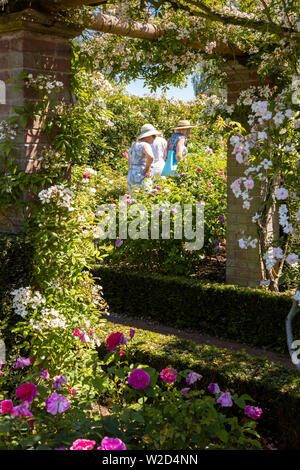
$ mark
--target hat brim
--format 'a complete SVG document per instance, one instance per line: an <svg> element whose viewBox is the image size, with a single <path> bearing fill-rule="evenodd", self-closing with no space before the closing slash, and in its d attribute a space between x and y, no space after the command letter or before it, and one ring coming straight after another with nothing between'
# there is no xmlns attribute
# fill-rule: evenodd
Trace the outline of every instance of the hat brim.
<svg viewBox="0 0 300 470"><path fill-rule="evenodd" d="M138 140L140 140L142 138L154 135L155 136L159 135L162 133L159 131L150 131L146 132L142 134L140 134L140 137L139 135Z"/></svg>
<svg viewBox="0 0 300 470"><path fill-rule="evenodd" d="M174 127L173 130L184 129L189 129L197 127L198 126L194 126L190 125L192 126L186 126Z"/></svg>

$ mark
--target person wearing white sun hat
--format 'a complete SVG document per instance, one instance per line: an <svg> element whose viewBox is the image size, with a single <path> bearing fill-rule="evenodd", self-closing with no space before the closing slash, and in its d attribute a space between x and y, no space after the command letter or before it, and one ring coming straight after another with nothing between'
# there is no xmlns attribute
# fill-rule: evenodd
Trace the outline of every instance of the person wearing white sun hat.
<svg viewBox="0 0 300 470"><path fill-rule="evenodd" d="M176 175L177 163L184 158L187 154L187 150L186 143L187 139L190 135L190 130L196 126L190 124L189 120L180 120L177 126L173 128L174 132L170 138L167 145L167 159L164 167L160 176Z"/></svg>
<svg viewBox="0 0 300 470"><path fill-rule="evenodd" d="M152 124L144 124L141 129L137 141L133 143L129 151L128 163L129 167L127 179L129 194L131 194L134 186L138 186L143 185L145 179L150 177L150 171L151 165L154 160L154 154L151 146L156 138L160 133Z"/></svg>

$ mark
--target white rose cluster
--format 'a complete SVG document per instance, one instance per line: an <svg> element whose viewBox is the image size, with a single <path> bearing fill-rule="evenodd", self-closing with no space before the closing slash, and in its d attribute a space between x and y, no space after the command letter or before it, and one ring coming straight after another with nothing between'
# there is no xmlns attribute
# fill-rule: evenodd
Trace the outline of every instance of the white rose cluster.
<svg viewBox="0 0 300 470"><path fill-rule="evenodd" d="M45 190L40 191L38 195L39 198L43 204L50 203L51 201L55 202L57 206L66 208L70 211L74 210L74 207L72 206L74 193L63 185L56 185L52 186Z"/></svg>
<svg viewBox="0 0 300 470"><path fill-rule="evenodd" d="M13 297L13 308L16 314L17 314L24 318L28 313L28 307L34 310L39 306L45 302L45 300L42 296L38 291L32 292L29 287L22 287L11 292L11 294Z"/></svg>
<svg viewBox="0 0 300 470"><path fill-rule="evenodd" d="M16 125L8 122L4 120L3 119L0 123L0 141L11 141L15 139L17 134L16 129Z"/></svg>
<svg viewBox="0 0 300 470"><path fill-rule="evenodd" d="M34 86L39 90L45 92L49 95L54 91L64 87L64 83L60 81L52 79L53 78L46 75L40 74L39 74L35 77L34 78L32 74L28 74L27 79L28 77L28 86Z"/></svg>
<svg viewBox="0 0 300 470"><path fill-rule="evenodd" d="M42 321L35 321L32 319L30 319L29 324L33 329L41 330L46 329L60 328L65 329L68 327L65 317L59 312L53 308L46 308L41 310L42 317Z"/></svg>

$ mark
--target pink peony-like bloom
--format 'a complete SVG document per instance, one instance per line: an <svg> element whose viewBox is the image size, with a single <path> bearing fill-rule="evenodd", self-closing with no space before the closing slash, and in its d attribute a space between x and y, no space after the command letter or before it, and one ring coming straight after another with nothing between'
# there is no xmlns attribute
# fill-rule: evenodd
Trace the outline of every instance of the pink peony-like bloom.
<svg viewBox="0 0 300 470"><path fill-rule="evenodd" d="M128 158L128 153L127 152L123 152L122 155L123 157Z"/></svg>
<svg viewBox="0 0 300 470"><path fill-rule="evenodd" d="M225 392L218 398L217 402L221 404L224 407L231 407L233 405L230 392Z"/></svg>
<svg viewBox="0 0 300 470"><path fill-rule="evenodd" d="M32 359L30 358L26 358L19 356L15 364L15 368L20 368L24 367L29 366L32 364Z"/></svg>
<svg viewBox="0 0 300 470"><path fill-rule="evenodd" d="M115 438L104 437L104 438L101 443L101 446L96 449L98 450L126 450L126 446L120 439L116 438Z"/></svg>
<svg viewBox="0 0 300 470"><path fill-rule="evenodd" d="M36 395L38 394L37 390L35 385L31 383L25 383L23 384L17 388L15 393L17 398L19 398L21 401L31 403Z"/></svg>
<svg viewBox="0 0 300 470"><path fill-rule="evenodd" d="M189 385L191 385L197 381L202 379L203 377L203 376L195 372L190 372L187 378L186 379L186 383Z"/></svg>
<svg viewBox="0 0 300 470"><path fill-rule="evenodd" d="M148 387L150 380L150 376L148 373L141 369L134 369L130 374L128 378L128 382L133 388L138 389L143 389L147 387Z"/></svg>
<svg viewBox="0 0 300 470"><path fill-rule="evenodd" d="M46 408L49 413L53 415L60 414L67 410L70 406L70 402L67 399L67 398L54 392L53 391L52 395L45 400Z"/></svg>
<svg viewBox="0 0 300 470"><path fill-rule="evenodd" d="M117 346L124 344L125 342L124 334L119 332L115 332L117 333L112 333L106 340L107 349L110 351L111 351L115 350Z"/></svg>
<svg viewBox="0 0 300 470"><path fill-rule="evenodd" d="M57 376L56 375L53 379L53 389L56 390L62 390L62 385L67 383L67 378L65 376L61 375Z"/></svg>
<svg viewBox="0 0 300 470"><path fill-rule="evenodd" d="M161 371L160 374L161 379L166 383L172 383L176 382L176 378L177 370L175 370L171 368L168 368Z"/></svg>
<svg viewBox="0 0 300 470"><path fill-rule="evenodd" d="M220 393L220 389L218 385L219 384L214 383L210 383L212 384L209 384L208 388L209 392L213 394L217 394Z"/></svg>
<svg viewBox="0 0 300 470"><path fill-rule="evenodd" d="M260 417L262 413L262 409L254 406L248 405L245 408L244 413L249 417L254 420L256 420Z"/></svg>
<svg viewBox="0 0 300 470"><path fill-rule="evenodd" d="M29 417L32 418L34 417L32 413L29 411L28 406L28 405L24 403L22 404L17 406L12 409L10 413L10 416L14 417L25 418ZM32 426L34 420L30 420L29 419L28 424Z"/></svg>
<svg viewBox="0 0 300 470"><path fill-rule="evenodd" d="M12 400L4 400L2 401L1 402L1 406L0 413L5 414L10 414L14 407L13 404Z"/></svg>
<svg viewBox="0 0 300 470"><path fill-rule="evenodd" d="M83 439L79 439L75 440L70 448L70 450L92 450L94 446L96 443L96 441L89 440Z"/></svg>
<svg viewBox="0 0 300 470"><path fill-rule="evenodd" d="M41 378L48 379L50 376L49 372L47 371L49 370L41 369L41 376L38 378Z"/></svg>

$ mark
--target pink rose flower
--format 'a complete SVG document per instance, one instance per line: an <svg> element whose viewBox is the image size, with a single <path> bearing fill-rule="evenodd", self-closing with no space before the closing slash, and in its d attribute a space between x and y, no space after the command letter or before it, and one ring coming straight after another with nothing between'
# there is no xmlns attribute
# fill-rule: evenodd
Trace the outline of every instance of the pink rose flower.
<svg viewBox="0 0 300 470"><path fill-rule="evenodd" d="M28 405L24 403L13 408L10 414L13 417L25 418L28 417L33 417L33 414L29 411L28 406ZM30 420L29 419L28 424L32 426L33 424L33 420Z"/></svg>
<svg viewBox="0 0 300 470"><path fill-rule="evenodd" d="M30 358L26 358L19 356L16 362L15 367L16 368L20 368L24 367L29 366L32 364L32 359Z"/></svg>
<svg viewBox="0 0 300 470"><path fill-rule="evenodd" d="M51 396L47 398L45 402L47 411L51 414L53 415L60 414L67 410L70 406L70 402L67 399L67 398L54 392L53 392Z"/></svg>
<svg viewBox="0 0 300 470"><path fill-rule="evenodd" d="M34 397L38 394L37 390L34 384L30 383L25 383L23 384L17 388L15 393L16 395L21 401L30 403L32 402Z"/></svg>
<svg viewBox="0 0 300 470"><path fill-rule="evenodd" d="M245 408L244 413L249 417L254 420L256 420L260 417L262 413L262 409L254 406L248 405Z"/></svg>
<svg viewBox="0 0 300 470"><path fill-rule="evenodd" d="M56 375L53 379L53 389L56 390L62 390L62 385L67 383L67 378L65 376L61 375L57 376Z"/></svg>
<svg viewBox="0 0 300 470"><path fill-rule="evenodd" d="M4 400L2 401L1 402L1 406L0 413L5 414L10 414L13 409L13 404L12 400Z"/></svg>
<svg viewBox="0 0 300 470"><path fill-rule="evenodd" d="M203 376L195 372L190 372L187 378L186 377L186 382L189 386L190 385L203 378Z"/></svg>
<svg viewBox="0 0 300 470"><path fill-rule="evenodd" d="M146 372L141 369L134 369L130 374L128 378L128 382L133 388L138 389L143 389L147 387L148 387L150 380L150 375Z"/></svg>
<svg viewBox="0 0 300 470"><path fill-rule="evenodd" d="M176 377L177 371L171 368L168 368L161 371L160 374L161 379L166 383L172 383L176 382Z"/></svg>
<svg viewBox="0 0 300 470"><path fill-rule="evenodd" d="M125 343L124 333L116 332L116 333L112 333L106 340L107 349L110 351L112 351L116 349L116 347L120 345Z"/></svg>
<svg viewBox="0 0 300 470"><path fill-rule="evenodd" d="M221 404L224 407L231 407L233 405L230 392L225 392L218 398L217 402Z"/></svg>
<svg viewBox="0 0 300 470"><path fill-rule="evenodd" d="M77 329L71 334L74 336L80 336L81 332L79 329Z"/></svg>
<svg viewBox="0 0 300 470"><path fill-rule="evenodd" d="M220 389L218 385L219 384L214 383L210 383L212 384L209 384L208 388L209 392L213 394L217 394L220 393Z"/></svg>
<svg viewBox="0 0 300 470"><path fill-rule="evenodd" d="M199 172L203 171L204 170L200 167L199 167L195 170Z"/></svg>
<svg viewBox="0 0 300 470"><path fill-rule="evenodd" d="M50 376L49 372L47 370L43 369L41 369L41 376L38 378L41 378L48 379Z"/></svg>
<svg viewBox="0 0 300 470"><path fill-rule="evenodd" d="M120 439L116 438L115 438L104 437L104 438L101 443L101 446L96 449L98 450L126 450L126 446Z"/></svg>
<svg viewBox="0 0 300 470"><path fill-rule="evenodd" d="M78 439L76 440L75 440L70 448L70 450L92 450L94 446L96 443L95 441L83 439Z"/></svg>

